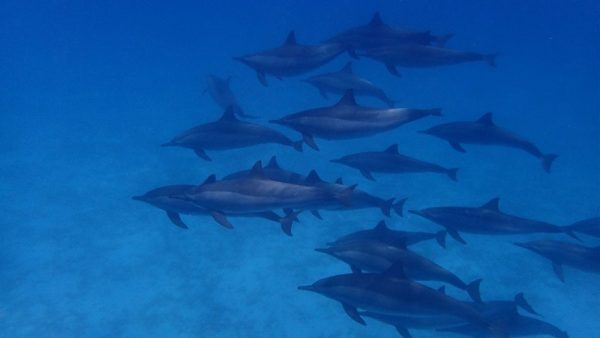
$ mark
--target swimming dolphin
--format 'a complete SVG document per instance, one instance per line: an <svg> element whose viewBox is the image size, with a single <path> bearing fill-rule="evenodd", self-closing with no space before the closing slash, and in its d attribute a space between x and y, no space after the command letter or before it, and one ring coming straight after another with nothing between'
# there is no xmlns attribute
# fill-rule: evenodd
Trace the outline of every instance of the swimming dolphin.
<svg viewBox="0 0 600 338"><path fill-rule="evenodd" d="M457 175L458 168L454 168L448 169L435 164L423 161L403 155L398 152L398 145L394 144L380 152L371 151L369 152L363 152L347 155L339 159L332 160L332 162L341 164L358 169L365 178L374 181L373 172L386 173L419 173L426 172L441 173L447 175L452 181L457 181Z"/></svg>
<svg viewBox="0 0 600 338"><path fill-rule="evenodd" d="M263 85L267 87L266 74L272 75L278 78L287 77L302 74L321 66L332 60L348 49L339 43L330 43L318 45L303 45L297 43L294 31L291 30L282 46L260 52L240 57L234 57L234 60L239 61L248 66L256 71L258 80Z"/></svg>
<svg viewBox="0 0 600 338"><path fill-rule="evenodd" d="M361 316L369 317L381 322L394 326L402 337L406 338L410 338L411 335L408 329L426 330L439 329L468 325L462 320L453 316L443 315L431 315L421 316L417 315L413 316L409 314L405 315L388 315L371 312L360 312ZM467 302L464 303L475 307L481 312L484 317L493 316L496 318L500 315L505 316L518 316L517 307L521 307L530 313L537 314L531 307L525 299L521 292L511 301L494 301L481 303ZM437 291L445 292L445 288L443 287Z"/></svg>
<svg viewBox="0 0 600 338"><path fill-rule="evenodd" d="M588 247L577 244L552 240L538 240L528 242L514 243L518 246L527 249L540 255L548 259L552 262L554 271L558 278L563 282L565 282L562 265L566 265L582 271L600 274L600 246L594 247Z"/></svg>
<svg viewBox="0 0 600 338"><path fill-rule="evenodd" d="M393 75L400 77L401 76L396 67L404 67L417 68L443 66L476 61L483 61L492 67L496 66L495 62L496 54L484 54L472 52L466 52L440 47L417 44L397 44L390 46L384 46L371 48L356 54L359 56L364 56L378 61L384 64L389 72Z"/></svg>
<svg viewBox="0 0 600 338"><path fill-rule="evenodd" d="M230 214L243 214L268 211L276 209L307 210L317 209L323 205L340 203L341 204L350 205L354 186L348 187L345 191L334 192L318 187L293 184L268 179L263 171L261 161L257 161L248 176L236 179L216 181L213 174L202 185L198 186L187 192L184 198L196 205L209 210L211 215L221 225L232 227L225 215ZM285 232L290 234L291 229L285 228Z"/></svg>
<svg viewBox="0 0 600 338"><path fill-rule="evenodd" d="M442 124L420 132L446 140L456 150L460 152L467 152L460 144L473 144L503 146L524 150L542 161L542 166L546 172L550 172L551 166L557 155L553 154L544 154L532 143L518 135L503 128L497 126L493 121L492 113L486 113L475 121L464 121Z"/></svg>
<svg viewBox="0 0 600 338"><path fill-rule="evenodd" d="M435 239L441 247L445 248L446 244L446 231L440 231L436 233L420 232L410 232L390 229L382 219L373 229L359 231L343 236L332 242L327 243L327 245L332 246L342 245L342 244L359 240L371 240L384 243L388 245L403 247L404 246L410 246L428 240Z"/></svg>
<svg viewBox="0 0 600 338"><path fill-rule="evenodd" d="M409 212L425 218L446 228L448 234L461 243L467 244L458 233L462 232L476 234L499 235L509 235L543 233L564 233L570 236L574 237L572 231L567 227L558 226L544 222L524 218L508 214L499 210L499 198L494 198L479 207L437 207L420 210L410 210Z"/></svg>
<svg viewBox="0 0 600 338"><path fill-rule="evenodd" d="M235 109L230 105L219 120L194 127L183 132L170 141L161 146L175 146L193 149L197 156L207 161L211 161L211 158L206 154L205 150L218 150L248 147L260 144L271 143L276 143L292 147L297 151L302 151L302 141L295 142L279 132L273 129L257 124L241 121L235 117Z"/></svg>
<svg viewBox="0 0 600 338"><path fill-rule="evenodd" d="M374 97L386 103L390 107L394 107L394 102L385 93L382 89L377 87L370 81L364 78L355 75L352 69L352 62L348 62L340 71L336 72L317 75L304 80L303 81L316 87L325 99L329 98L327 93L332 93L341 95L345 93L347 90L352 89L355 95L368 96Z"/></svg>
<svg viewBox="0 0 600 338"><path fill-rule="evenodd" d="M353 90L349 89L336 105L312 109L292 114L270 122L286 126L301 133L305 143L317 151L318 147L314 141L313 136L325 139L348 139L369 136L393 129L405 124L427 116L441 116L441 109L429 109L389 108L385 109L362 107L356 103Z"/></svg>
<svg viewBox="0 0 600 338"><path fill-rule="evenodd" d="M348 189L351 186L345 185L340 178L335 182L327 182L322 180L314 169L306 176L300 174L280 167L274 155L263 169L265 176L270 179L287 183L311 186L317 186L321 188L327 189L335 193L341 192ZM399 216L403 216L403 208L406 198L397 201L393 198L389 199L384 199L370 194L364 191L358 189L354 189L351 198L352 202L350 205L332 204L322 205L319 209L324 210L352 210L368 208L379 208L383 214L389 217L392 210ZM247 176L251 171L245 170L228 175L222 179L225 180ZM311 211L317 218L322 219L318 209L311 210Z"/></svg>
<svg viewBox="0 0 600 338"><path fill-rule="evenodd" d="M230 87L231 76L225 79L220 78L215 75L207 75L207 86L205 92L207 92L210 96L222 109L226 109L231 105L236 115L245 118L251 118L254 116L246 114L240 106L237 100Z"/></svg>
<svg viewBox="0 0 600 338"><path fill-rule="evenodd" d="M381 18L379 12L376 12L368 24L351 28L336 35L327 41L330 42L340 43L353 49L360 50L368 49L376 47L411 43L427 45L434 43L442 46L454 35L450 34L441 36L434 36L428 31L421 32L405 30L385 24Z"/></svg>
<svg viewBox="0 0 600 338"><path fill-rule="evenodd" d="M356 309L383 314L396 315L410 314L415 315L450 315L474 324L482 326L491 330L496 338L508 336L504 333L505 329L489 322L473 307L448 296L444 293L407 279L400 264L394 264L390 269L383 273L357 273L338 275L322 279L311 285L302 286L298 289L315 292L342 303L345 312L355 321L363 325L367 325Z"/></svg>
<svg viewBox="0 0 600 338"><path fill-rule="evenodd" d="M575 232L583 233L587 235L600 238L600 216L580 221L568 226L568 228Z"/></svg>
<svg viewBox="0 0 600 338"><path fill-rule="evenodd" d="M186 193L195 187L194 185L170 185L153 189L142 195L132 197L132 199L145 202L165 211L168 217L173 224L181 228L187 229L188 227L181 218L180 214L193 215L210 215L210 210L205 209L198 206L191 202L183 199ZM291 212L282 217L271 211L234 215L240 217L256 217L265 219L280 223L283 228L291 228L292 224L296 219L297 213Z"/></svg>
<svg viewBox="0 0 600 338"><path fill-rule="evenodd" d="M430 260L407 249L405 244L403 247L395 245L391 245L373 240L365 239L346 242L325 248L318 248L316 251L328 254L348 264L354 273L361 273L362 271L373 272L383 272L389 269L393 264L401 263L407 277L414 280L421 281L438 281L450 284L462 290L467 291L472 299L480 303L481 301L479 290L481 279L477 279L468 285L454 274Z"/></svg>

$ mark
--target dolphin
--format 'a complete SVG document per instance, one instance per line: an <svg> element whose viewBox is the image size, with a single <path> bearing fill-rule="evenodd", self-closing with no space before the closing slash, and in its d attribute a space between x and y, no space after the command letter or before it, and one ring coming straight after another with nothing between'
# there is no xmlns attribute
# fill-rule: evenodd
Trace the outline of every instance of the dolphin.
<svg viewBox="0 0 600 338"><path fill-rule="evenodd" d="M184 229L188 229L188 227L181 218L180 214L193 215L210 215L210 210L200 207L189 201L183 199L186 193L195 187L194 185L170 185L153 189L142 195L132 197L132 199L147 203L165 211L168 217L174 225ZM271 211L234 215L240 217L256 217L265 219L280 223L283 229L290 228L295 220L298 213L291 212L282 217Z"/></svg>
<svg viewBox="0 0 600 338"><path fill-rule="evenodd" d="M193 149L197 156L207 161L211 161L211 158L206 154L205 150L209 149L216 150L230 149L248 147L260 144L271 143L276 143L292 147L297 151L302 152L302 141L295 142L279 132L273 129L257 124L241 121L235 117L235 110L233 106L229 106L219 120L194 127L183 132L162 146L175 146Z"/></svg>
<svg viewBox="0 0 600 338"><path fill-rule="evenodd" d="M211 215L218 223L227 227L232 227L225 215L230 214L243 214L268 211L276 209L307 210L317 209L323 205L340 203L341 204L350 205L354 186L348 187L345 191L334 192L318 187L293 184L268 179L264 173L261 161L257 161L248 176L236 179L216 181L213 174L201 185L196 187L186 193L184 199L189 201L196 205L209 210ZM285 232L291 235L291 229L285 228Z"/></svg>
<svg viewBox="0 0 600 338"><path fill-rule="evenodd" d="M374 97L384 102L390 107L394 107L394 101L389 98L382 89L373 84L372 82L355 74L352 69L352 62L348 62L340 71L336 72L317 75L304 80L303 81L316 87L325 99L329 98L327 93L333 93L337 95L343 95L347 90L352 89L355 95L368 96Z"/></svg>
<svg viewBox="0 0 600 338"><path fill-rule="evenodd" d="M409 314L405 315L388 315L371 312L361 312L361 316L369 317L381 322L394 326L402 337L407 338L411 337L409 329L428 330L462 326L468 324L462 320L452 316L444 315L436 315L414 316ZM513 301L493 301L481 303L465 302L464 303L475 307L481 312L484 317L491 317L496 318L499 316L518 316L517 307L521 307L530 313L537 314L531 307L525 299L522 293L518 293ZM441 287L438 291L445 292L445 288Z"/></svg>
<svg viewBox="0 0 600 338"><path fill-rule="evenodd" d="M310 186L317 186L321 188L328 189L334 193L338 193L348 189L349 185L344 185L340 178L335 182L326 182L321 179L316 171L312 170L307 177L295 172L281 168L274 155L263 169L265 175L270 179L282 182ZM329 210L352 210L368 208L379 208L383 214L389 217L392 209L399 216L403 216L403 208L406 198L397 201L393 198L389 199L384 199L370 194L364 191L354 188L351 199L352 201L351 205L333 204L324 205L318 209ZM247 176L250 172L249 170L244 170L228 175L222 179L225 180L239 178ZM310 210L318 219L323 219L317 209Z"/></svg>
<svg viewBox="0 0 600 338"><path fill-rule="evenodd" d="M240 106L235 96L230 87L231 76L224 79L220 78L217 76L212 74L207 76L207 86L205 90L210 96L222 109L226 109L230 106L232 106L235 113L239 116L245 118L253 118L254 116L246 114Z"/></svg>
<svg viewBox="0 0 600 338"><path fill-rule="evenodd" d="M373 172L388 173L403 173L426 172L441 173L447 175L452 181L457 181L457 175L458 168L445 168L438 165L406 156L399 153L397 144L393 144L381 152L369 151L371 152L363 152L347 155L339 159L332 160L332 162L342 164L359 170L364 177L370 180L375 180L372 174Z"/></svg>
<svg viewBox="0 0 600 338"><path fill-rule="evenodd" d="M562 265L566 265L582 271L600 274L600 246L592 247L588 247L577 244L552 240L537 240L528 242L514 243L516 245L536 253L548 259L552 262L554 271L557 277L563 282L565 282Z"/></svg>
<svg viewBox="0 0 600 338"><path fill-rule="evenodd" d="M563 227L540 221L519 217L502 212L499 208L499 198L494 198L479 207L437 207L420 210L410 210L409 212L425 218L446 228L449 235L461 243L466 244L466 241L460 236L460 232L475 234L498 235L511 235L541 233L564 233L570 236L574 237L574 235L568 227Z"/></svg>
<svg viewBox="0 0 600 338"><path fill-rule="evenodd" d="M477 61L483 61L492 67L496 66L495 59L497 54L484 54L473 52L465 52L441 47L416 44L396 44L396 45L376 47L368 49L360 53L357 53L358 56L364 56L383 63L391 74L401 78L401 76L396 67L422 68L442 66Z"/></svg>
<svg viewBox="0 0 600 338"><path fill-rule="evenodd" d="M405 314L418 315L449 315L483 327L492 331L495 338L508 337L505 333L505 328L499 327L483 318L476 308L448 296L444 293L407 279L400 264L396 263L386 271L382 273L373 273L347 274L337 275L319 280L312 285L300 286L299 289L318 293L341 303L346 313L355 321L366 326L365 322L356 309L388 315L401 315Z"/></svg>
<svg viewBox="0 0 600 338"><path fill-rule="evenodd" d="M591 218L577 222L567 227L574 232L582 233L591 236L600 238L600 217Z"/></svg>
<svg viewBox="0 0 600 338"><path fill-rule="evenodd" d="M510 131L503 128L499 127L494 123L492 113L486 113L475 121L464 121L442 124L420 132L446 140L456 150L460 152L466 152L461 144L468 144L491 145L509 147L523 150L534 156L542 161L542 166L546 172L550 172L551 166L557 155L553 154L543 154L533 143Z"/></svg>
<svg viewBox="0 0 600 338"><path fill-rule="evenodd" d="M395 230L390 229L386 224L384 220L381 220L373 229L359 231L346 235L332 242L326 244L330 246L335 246L342 245L349 242L353 242L359 240L371 240L383 243L388 245L401 247L406 246L410 246L428 240L435 239L441 247L445 248L446 244L446 231L440 231L436 233L420 232L411 232Z"/></svg>
<svg viewBox="0 0 600 338"><path fill-rule="evenodd" d="M270 122L286 126L301 133L305 143L317 151L318 149L313 137L333 140L338 139L348 139L369 136L393 129L400 126L427 116L441 116L440 108L428 109L390 108L384 109L363 107L356 103L353 90L349 88L336 105L312 109L292 114Z"/></svg>
<svg viewBox="0 0 600 338"><path fill-rule="evenodd" d="M430 31L425 31L421 32L405 30L385 24L381 18L379 12L376 12L368 24L351 28L332 37L327 42L341 43L352 49L362 50L377 47L401 44L411 43L427 45L434 43L443 46L453 35L451 34L439 36L432 35Z"/></svg>
<svg viewBox="0 0 600 338"><path fill-rule="evenodd" d="M482 279L478 279L469 284L464 282L454 274L430 260L407 249L405 245L402 247L372 240L357 240L350 242L346 242L333 246L325 248L318 248L316 251L328 254L348 264L354 273L361 273L362 271L375 272L382 272L388 270L393 264L401 263L408 278L420 281L438 281L450 284L460 289L468 292L471 298L477 302L481 302L479 287Z"/></svg>
<svg viewBox="0 0 600 338"><path fill-rule="evenodd" d="M327 63L348 49L341 44L337 43L329 43L317 45L304 45L297 43L294 31L290 31L285 41L281 46L271 49L240 57L234 57L234 60L238 61L248 66L256 71L258 80L262 85L267 86L266 74L274 76L278 78L287 77L302 74L319 67Z"/></svg>

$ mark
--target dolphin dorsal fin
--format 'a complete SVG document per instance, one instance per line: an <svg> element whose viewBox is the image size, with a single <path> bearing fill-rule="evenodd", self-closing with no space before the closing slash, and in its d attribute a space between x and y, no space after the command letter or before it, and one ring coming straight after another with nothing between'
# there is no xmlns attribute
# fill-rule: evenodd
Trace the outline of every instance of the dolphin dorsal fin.
<svg viewBox="0 0 600 338"><path fill-rule="evenodd" d="M478 119L477 122L483 124L487 126L493 126L494 124L493 120L493 116L491 112L487 112Z"/></svg>
<svg viewBox="0 0 600 338"><path fill-rule="evenodd" d="M351 105L356 106L357 104L354 95L354 91L351 89L349 89L345 91L345 92L341 99L340 99L336 105Z"/></svg>
<svg viewBox="0 0 600 338"><path fill-rule="evenodd" d="M370 22L369 23L370 26L380 26L384 24L382 20L379 12L375 12Z"/></svg>
<svg viewBox="0 0 600 338"><path fill-rule="evenodd" d="M495 211L499 211L499 197L497 197L492 199L480 207L482 209L487 209Z"/></svg>
<svg viewBox="0 0 600 338"><path fill-rule="evenodd" d="M319 176L315 170L311 170L308 176L306 177L305 182L308 184L313 184L322 183L323 181Z"/></svg>
<svg viewBox="0 0 600 338"><path fill-rule="evenodd" d="M345 73L352 74L353 72L352 66L352 62L350 61L348 61L340 71L341 73Z"/></svg>
<svg viewBox="0 0 600 338"><path fill-rule="evenodd" d="M261 179L266 178L262 165L262 161L258 160L253 166L248 175L249 177L253 178L257 178Z"/></svg>
<svg viewBox="0 0 600 338"><path fill-rule="evenodd" d="M210 174L201 184L201 186L204 185L208 184L213 183L216 181L216 175L214 174Z"/></svg>
<svg viewBox="0 0 600 338"><path fill-rule="evenodd" d="M297 43L295 33L293 30L288 33L288 34L285 41L284 40L283 46L290 45L296 45Z"/></svg>
<svg viewBox="0 0 600 338"><path fill-rule="evenodd" d="M398 146L397 144L393 144L384 150L385 153L392 154L399 154L398 150Z"/></svg>
<svg viewBox="0 0 600 338"><path fill-rule="evenodd" d="M280 167L277 161L277 160L276 156L272 156L267 165L268 168L271 168L280 169Z"/></svg>
<svg viewBox="0 0 600 338"><path fill-rule="evenodd" d="M343 184L343 180L342 177L338 177L340 178L336 179L335 183L338 184L342 185Z"/></svg>
<svg viewBox="0 0 600 338"><path fill-rule="evenodd" d="M229 105L226 109L222 116L221 115L220 121L238 121L238 120L235 115L235 109L234 105Z"/></svg>
<svg viewBox="0 0 600 338"><path fill-rule="evenodd" d="M407 279L402 262L395 262L386 270L382 273L383 276L401 279Z"/></svg>
<svg viewBox="0 0 600 338"><path fill-rule="evenodd" d="M374 230L377 231L384 231L388 230L388 228L384 220L382 220L375 226Z"/></svg>

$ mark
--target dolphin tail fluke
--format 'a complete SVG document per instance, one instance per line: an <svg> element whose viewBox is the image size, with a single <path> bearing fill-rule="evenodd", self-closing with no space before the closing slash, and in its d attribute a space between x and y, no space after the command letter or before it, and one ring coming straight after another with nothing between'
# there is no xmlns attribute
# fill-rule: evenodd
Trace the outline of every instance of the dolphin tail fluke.
<svg viewBox="0 0 600 338"><path fill-rule="evenodd" d="M494 68L496 67L496 60L497 54L485 54L487 55L482 55L482 60L490 66Z"/></svg>
<svg viewBox="0 0 600 338"><path fill-rule="evenodd" d="M447 172L448 177L453 181L457 182L458 181L457 176L457 171L460 169L456 168L451 168L453 169L448 169Z"/></svg>
<svg viewBox="0 0 600 338"><path fill-rule="evenodd" d="M539 315L539 313L534 310L525 298L523 292L519 293L515 296L514 300L517 306L532 314L540 316Z"/></svg>
<svg viewBox="0 0 600 338"><path fill-rule="evenodd" d="M350 206L354 191L357 185L355 184L335 194L335 199L345 206Z"/></svg>
<svg viewBox="0 0 600 338"><path fill-rule="evenodd" d="M481 296L480 293L480 285L482 281L482 279L477 279L470 283L466 286L466 290L470 297L476 302L481 304L482 302Z"/></svg>
<svg viewBox="0 0 600 338"><path fill-rule="evenodd" d="M301 140L297 141L295 141L291 144L294 149L299 152L302 152L303 150L303 141Z"/></svg>
<svg viewBox="0 0 600 338"><path fill-rule="evenodd" d="M302 211L292 212L294 211L289 211L288 213L287 211L285 216L281 218L280 222L282 230L286 235L291 236L292 236L292 226L294 222L294 221L298 221L297 215L298 216L301 212Z"/></svg>
<svg viewBox="0 0 600 338"><path fill-rule="evenodd" d="M408 330L408 329L402 326L398 325L394 325L394 326L399 334L404 338L412 338L412 336Z"/></svg>
<svg viewBox="0 0 600 338"><path fill-rule="evenodd" d="M392 205L392 207L395 213L399 216L403 217L403 211L404 205L407 200L407 198L404 198L400 200Z"/></svg>
<svg viewBox="0 0 600 338"><path fill-rule="evenodd" d="M438 231L435 238L437 242L441 247L445 249L446 247L446 241L447 231L441 230L443 231Z"/></svg>
<svg viewBox="0 0 600 338"><path fill-rule="evenodd" d="M451 33L437 37L437 46L440 47L445 47L446 43L455 35Z"/></svg>
<svg viewBox="0 0 600 338"><path fill-rule="evenodd" d="M545 171L549 173L550 173L553 162L558 156L559 155L553 154L547 154L542 156L542 165Z"/></svg>
<svg viewBox="0 0 600 338"><path fill-rule="evenodd" d="M391 209L393 206L394 200L396 199L392 198L385 201L381 204L380 208L382 212L385 216L390 217L391 215Z"/></svg>

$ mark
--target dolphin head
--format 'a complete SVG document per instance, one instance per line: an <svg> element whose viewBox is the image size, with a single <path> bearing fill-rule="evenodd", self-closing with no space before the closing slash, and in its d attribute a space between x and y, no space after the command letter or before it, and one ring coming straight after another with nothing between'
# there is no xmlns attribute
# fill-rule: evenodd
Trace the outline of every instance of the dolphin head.
<svg viewBox="0 0 600 338"><path fill-rule="evenodd" d="M132 199L138 201L146 202L149 203L151 199L149 196L145 195L139 195L137 196L133 196Z"/></svg>

